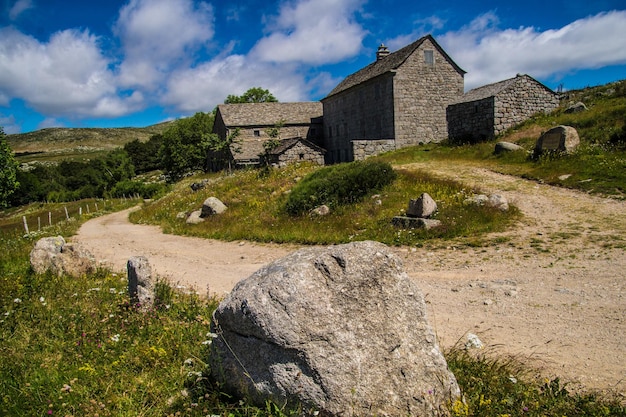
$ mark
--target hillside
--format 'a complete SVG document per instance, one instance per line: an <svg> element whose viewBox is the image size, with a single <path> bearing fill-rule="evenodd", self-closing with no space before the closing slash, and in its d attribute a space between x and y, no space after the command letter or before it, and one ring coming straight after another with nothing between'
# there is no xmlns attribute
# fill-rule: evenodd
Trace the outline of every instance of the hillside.
<svg viewBox="0 0 626 417"><path fill-rule="evenodd" d="M88 158L92 155L121 147L125 144L136 139L145 142L152 136L163 132L171 122L165 122L142 128L127 127L123 128L48 128L28 133L7 135L9 145L17 155L19 162L44 161L55 161L68 158L73 159L81 159Z"/></svg>

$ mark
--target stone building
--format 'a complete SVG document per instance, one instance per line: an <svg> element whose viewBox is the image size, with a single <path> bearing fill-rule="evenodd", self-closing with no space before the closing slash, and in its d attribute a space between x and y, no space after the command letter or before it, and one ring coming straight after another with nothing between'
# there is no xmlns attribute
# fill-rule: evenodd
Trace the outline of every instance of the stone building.
<svg viewBox="0 0 626 417"><path fill-rule="evenodd" d="M321 144L323 132L322 119L322 104L318 102L294 102L288 103L269 102L265 103L218 104L213 130L221 139L225 139L237 129L239 130L238 141L238 146L233 148L231 152L236 165L256 165L260 163L260 154L266 152L262 144L271 138L270 129L278 128L278 139L286 137L301 137L314 144Z"/></svg>
<svg viewBox="0 0 626 417"><path fill-rule="evenodd" d="M307 161L317 163L315 164L324 165L324 154L327 152L322 148L307 140L300 137L282 140L279 146L269 152L268 161L273 166L283 167L291 163Z"/></svg>
<svg viewBox="0 0 626 417"><path fill-rule="evenodd" d="M474 142L492 139L507 129L523 122L537 113L548 113L557 108L559 104L558 95L547 87L530 76L518 74L516 77L480 87L469 91L448 107L447 112L448 134L451 139L458 142Z"/></svg>
<svg viewBox="0 0 626 417"><path fill-rule="evenodd" d="M379 47L376 61L346 78L323 99L324 147L327 151L326 161L330 163L350 161L388 150L429 142L436 142L447 138L446 106L463 95L465 72L452 60L430 34L393 53L383 45Z"/></svg>

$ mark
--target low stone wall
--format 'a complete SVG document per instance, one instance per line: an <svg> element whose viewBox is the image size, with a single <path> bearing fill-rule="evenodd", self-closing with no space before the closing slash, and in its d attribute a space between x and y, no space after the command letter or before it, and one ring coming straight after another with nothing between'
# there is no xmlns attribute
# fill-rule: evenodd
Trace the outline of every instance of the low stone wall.
<svg viewBox="0 0 626 417"><path fill-rule="evenodd" d="M390 139L391 140L355 140L351 141L353 149L354 160L363 160L369 157L377 155L384 152L391 151L396 149L395 141Z"/></svg>

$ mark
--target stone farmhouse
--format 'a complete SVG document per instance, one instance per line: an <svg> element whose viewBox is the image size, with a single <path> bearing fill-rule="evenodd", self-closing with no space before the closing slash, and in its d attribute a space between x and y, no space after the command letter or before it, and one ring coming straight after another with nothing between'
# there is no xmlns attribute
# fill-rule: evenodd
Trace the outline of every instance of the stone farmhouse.
<svg viewBox="0 0 626 417"><path fill-rule="evenodd" d="M518 74L516 77L470 90L447 108L448 136L456 141L466 141L471 142L492 139L509 128L521 123L537 113L548 113L559 107L559 99L556 93L530 76Z"/></svg>
<svg viewBox="0 0 626 417"><path fill-rule="evenodd" d="M326 152L324 149L307 140L299 137L282 140L279 146L269 152L268 159L268 163L274 166L283 167L290 163L298 161L307 161L322 165L325 163L324 156Z"/></svg>
<svg viewBox="0 0 626 417"><path fill-rule="evenodd" d="M427 35L393 53L381 44L376 54L376 61L345 78L321 102L225 104L218 106L213 130L223 139L239 128L241 151L232 153L237 165L258 164L264 151L263 143L270 138L268 131L280 124L280 138L294 139L279 148L285 153L270 155L274 163L284 165L290 161L307 160L318 160L320 152L325 155L325 163L336 163L363 159L387 151L428 142L438 142L451 137L456 138L474 136L480 139L490 139L512 126L522 122L538 112L548 113L559 105L558 95L531 77L523 75L475 89L464 94L464 72L431 36Z"/></svg>
<svg viewBox="0 0 626 417"><path fill-rule="evenodd" d="M299 102L285 103L269 102L262 103L226 104L218 105L213 130L221 139L225 139L238 128L239 153L233 149L231 153L235 163L240 166L251 165L256 165L260 163L260 155L266 152L262 144L271 138L269 129L278 128L279 134L277 139L292 138L306 139L310 144L321 145L323 136L322 115L322 104L318 102Z"/></svg>
<svg viewBox="0 0 626 417"><path fill-rule="evenodd" d="M322 100L324 119L324 146L327 151L327 163L350 161L385 151L447 138L446 106L463 95L465 72L453 61L432 36L428 35L391 54L383 44L379 47L375 62L347 77Z"/></svg>

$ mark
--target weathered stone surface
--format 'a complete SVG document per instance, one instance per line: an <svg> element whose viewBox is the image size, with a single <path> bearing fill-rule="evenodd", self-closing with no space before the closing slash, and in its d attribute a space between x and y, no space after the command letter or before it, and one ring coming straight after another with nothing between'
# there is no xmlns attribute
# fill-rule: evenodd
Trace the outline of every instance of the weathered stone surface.
<svg viewBox="0 0 626 417"><path fill-rule="evenodd" d="M154 301L154 286L151 267L146 257L142 256L136 256L130 258L127 263L128 283L128 291L131 304L146 308L152 305Z"/></svg>
<svg viewBox="0 0 626 417"><path fill-rule="evenodd" d="M587 108L584 103L580 102L579 102L569 106L565 111L565 113L576 113L585 111Z"/></svg>
<svg viewBox="0 0 626 417"><path fill-rule="evenodd" d="M329 214L330 214L330 208L326 205L322 205L318 207L317 207L311 211L311 214L319 216L325 216Z"/></svg>
<svg viewBox="0 0 626 417"><path fill-rule="evenodd" d="M220 214L226 211L227 207L216 197L208 197L204 202L201 211L200 217L203 218L216 214Z"/></svg>
<svg viewBox="0 0 626 417"><path fill-rule="evenodd" d="M422 228L428 230L432 229L441 225L441 220L419 218L404 216L396 216L392 218L392 224L396 227L406 229L413 229Z"/></svg>
<svg viewBox="0 0 626 417"><path fill-rule="evenodd" d="M489 197L483 194L479 194L468 198L464 200L464 204L468 204L483 205L487 204Z"/></svg>
<svg viewBox="0 0 626 417"><path fill-rule="evenodd" d="M556 127L555 127L542 134L536 143L534 152L536 156L548 151L553 151L569 153L574 151L580 143L579 135L574 127L561 125Z"/></svg>
<svg viewBox="0 0 626 417"><path fill-rule="evenodd" d="M437 204L428 193L423 193L419 198L410 200L406 214L409 217L428 218L434 214L437 210Z"/></svg>
<svg viewBox="0 0 626 417"><path fill-rule="evenodd" d="M494 151L495 154L500 154L508 152L513 152L523 150L525 149L520 146L509 142L505 142L504 141L496 143Z"/></svg>
<svg viewBox="0 0 626 417"><path fill-rule="evenodd" d="M202 212L201 210L197 210L195 211L194 211L187 217L186 222L188 224L196 224L204 222L205 220L202 216Z"/></svg>
<svg viewBox="0 0 626 417"><path fill-rule="evenodd" d="M367 241L321 248L304 248L268 265L239 283L214 313L211 330L218 335L213 341L209 358L212 377L221 382L226 390L262 406L268 398L288 406L302 405L304 410L315 410L326 416L358 415L363 416L448 415L444 404L460 395L456 381L439 350L435 336L427 321L424 301L419 289L404 272L399 259L383 244Z"/></svg>
<svg viewBox="0 0 626 417"><path fill-rule="evenodd" d="M502 211L507 211L509 208L508 200L503 196L498 194L493 194L488 197L488 199L487 204L492 207L496 208Z"/></svg>
<svg viewBox="0 0 626 417"><path fill-rule="evenodd" d="M96 271L96 261L92 254L86 249L80 245L67 243L62 236L51 237L43 238L38 241L30 254L30 262L33 269L36 273L41 274L50 271L58 276L67 275L75 277L79 277Z"/></svg>

